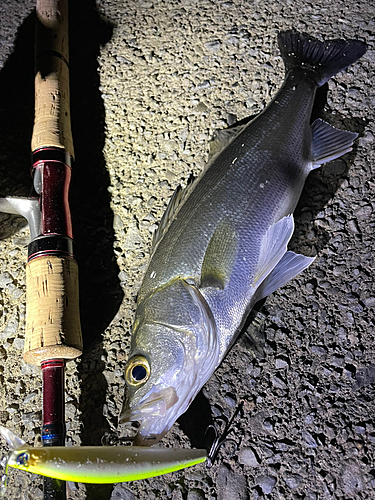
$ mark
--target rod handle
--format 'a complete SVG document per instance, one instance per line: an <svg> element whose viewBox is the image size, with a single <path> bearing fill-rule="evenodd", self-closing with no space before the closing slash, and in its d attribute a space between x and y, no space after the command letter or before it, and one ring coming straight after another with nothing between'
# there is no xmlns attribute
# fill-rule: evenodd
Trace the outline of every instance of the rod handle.
<svg viewBox="0 0 375 500"><path fill-rule="evenodd" d="M45 147L56 147L64 149L74 158L74 150L71 129L69 83L69 55L68 32L68 0L37 0L36 9L36 18L35 77L35 111L34 126L31 143L32 151Z"/></svg>
<svg viewBox="0 0 375 500"><path fill-rule="evenodd" d="M66 256L38 256L26 264L26 331L25 338L24 361L38 366L43 361L51 359L74 359L82 353L82 338L79 313L78 266L75 260Z"/></svg>

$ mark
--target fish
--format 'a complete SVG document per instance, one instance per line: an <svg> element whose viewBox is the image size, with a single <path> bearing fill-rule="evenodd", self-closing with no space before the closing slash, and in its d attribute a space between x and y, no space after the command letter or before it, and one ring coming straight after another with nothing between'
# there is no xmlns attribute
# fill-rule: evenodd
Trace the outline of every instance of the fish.
<svg viewBox="0 0 375 500"><path fill-rule="evenodd" d="M12 447L16 445L16 449L10 451L7 462L7 466L21 470L66 481L86 483L105 484L133 481L161 475L172 472L207 461L207 452L203 449L187 449L154 447L120 446L34 447L27 446L25 442L15 436L7 429L1 426L0 432Z"/></svg>
<svg viewBox="0 0 375 500"><path fill-rule="evenodd" d="M125 399L119 419L119 426L139 422L135 445L145 446L158 442L186 410L199 391L219 365L235 341L255 303L277 290L312 264L314 258L288 251L288 243L294 231L293 214L309 173L323 164L351 151L357 133L337 129L321 119L310 122L316 91L333 76L358 60L367 50L363 41L341 39L322 41L305 33L289 30L278 33L278 44L285 67L285 79L280 89L261 113L247 124L219 133L213 144L213 154L201 175L184 189L177 188L155 234L150 259L138 295L129 358L125 366Z"/></svg>

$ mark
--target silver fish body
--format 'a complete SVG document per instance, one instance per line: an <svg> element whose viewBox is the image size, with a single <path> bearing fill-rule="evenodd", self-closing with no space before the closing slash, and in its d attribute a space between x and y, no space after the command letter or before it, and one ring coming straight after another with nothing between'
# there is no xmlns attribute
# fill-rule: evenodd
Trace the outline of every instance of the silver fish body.
<svg viewBox="0 0 375 500"><path fill-rule="evenodd" d="M279 44L286 67L286 77L283 85L272 101L259 116L248 124L227 135L227 146L214 156L197 181L183 191L176 191L156 235L151 259L138 295L138 302L132 337L131 354L126 368L127 396L120 422L139 421L138 444L148 444L159 440L186 409L219 364L236 338L255 302L273 292L311 264L313 259L286 250L294 228L293 213L308 175L314 168L351 150L356 134L335 129L320 119L309 125L316 89L332 76L359 58L366 51L363 42L340 40L321 42L309 36L290 31L279 34Z"/></svg>

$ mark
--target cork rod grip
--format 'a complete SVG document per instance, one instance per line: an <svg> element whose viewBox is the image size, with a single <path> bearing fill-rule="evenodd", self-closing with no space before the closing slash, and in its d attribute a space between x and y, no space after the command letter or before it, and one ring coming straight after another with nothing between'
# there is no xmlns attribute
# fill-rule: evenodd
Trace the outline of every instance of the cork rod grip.
<svg viewBox="0 0 375 500"><path fill-rule="evenodd" d="M70 110L69 77L68 30L68 0L37 0L36 12L37 20L36 24L35 77L35 111L34 126L31 145L33 151L43 147L56 147L64 149L74 158L74 152L71 129Z"/></svg>
<svg viewBox="0 0 375 500"><path fill-rule="evenodd" d="M56 358L71 359L79 356L82 352L82 339L80 326L78 292L78 267L76 261L68 257L52 256L44 256L31 260L26 267L26 298L27 302L26 315L26 330L24 356L25 361L38 366L43 361Z"/></svg>

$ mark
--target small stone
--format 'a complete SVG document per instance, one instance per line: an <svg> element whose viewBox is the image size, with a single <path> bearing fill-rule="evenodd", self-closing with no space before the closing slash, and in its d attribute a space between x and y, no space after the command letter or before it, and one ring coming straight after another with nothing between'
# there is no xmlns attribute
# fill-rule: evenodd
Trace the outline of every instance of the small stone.
<svg viewBox="0 0 375 500"><path fill-rule="evenodd" d="M23 351L25 342L25 340L20 338L15 338L13 342L13 346L18 350L21 351Z"/></svg>
<svg viewBox="0 0 375 500"><path fill-rule="evenodd" d="M19 326L18 321L14 318L16 317L12 317L8 322L6 326L0 334L0 338L3 339L7 339L8 337L12 337L16 335L16 333L18 330Z"/></svg>
<svg viewBox="0 0 375 500"><path fill-rule="evenodd" d="M25 403L25 405L29 403L35 399L36 399L37 395L38 394L34 392L29 394L24 398L23 403L24 405Z"/></svg>
<svg viewBox="0 0 375 500"><path fill-rule="evenodd" d="M350 495L352 495L362 490L363 488L363 480L359 468L353 465L348 465L344 467L342 472L339 476L339 483L344 492Z"/></svg>
<svg viewBox="0 0 375 500"><path fill-rule="evenodd" d="M147 202L147 205L149 208L152 207L157 200L157 198L153 196L151 196Z"/></svg>
<svg viewBox="0 0 375 500"><path fill-rule="evenodd" d="M263 428L267 430L268 431L273 431L273 424L270 420L266 419L263 422Z"/></svg>
<svg viewBox="0 0 375 500"><path fill-rule="evenodd" d="M356 381L354 385L354 389L356 390L362 387L365 387L370 385L374 383L375 381L375 365L370 365L366 367L359 369L356 374Z"/></svg>
<svg viewBox="0 0 375 500"><path fill-rule="evenodd" d="M103 373L104 376L106 380L109 385L113 384L115 381L115 375L113 371L108 370L104 370Z"/></svg>
<svg viewBox="0 0 375 500"><path fill-rule="evenodd" d="M355 211L355 215L357 219L357 220L366 222L370 220L372 215L372 209L371 205L368 205L368 204L361 207L357 210Z"/></svg>
<svg viewBox="0 0 375 500"><path fill-rule="evenodd" d="M313 492L310 490L309 492L308 490L303 500L317 500L317 496L315 492Z"/></svg>
<svg viewBox="0 0 375 500"><path fill-rule="evenodd" d="M280 389L284 390L288 387L286 385L280 377L276 376L275 375L272 379L272 382L274 386Z"/></svg>
<svg viewBox="0 0 375 500"><path fill-rule="evenodd" d="M365 432L365 428L362 426L354 426L355 433L356 431L359 434L363 435Z"/></svg>
<svg viewBox="0 0 375 500"><path fill-rule="evenodd" d="M316 345L312 345L314 346L311 346L311 350L313 353L320 354L326 354L327 352L326 348L321 346Z"/></svg>
<svg viewBox="0 0 375 500"><path fill-rule="evenodd" d="M187 500L201 500L205 498L205 495L203 491L199 489L193 489L189 491L187 495Z"/></svg>
<svg viewBox="0 0 375 500"><path fill-rule="evenodd" d="M143 240L137 227L135 223L134 223L129 226L129 227L126 232L123 245L126 250L131 250L136 249L142 246L143 244Z"/></svg>
<svg viewBox="0 0 375 500"><path fill-rule="evenodd" d="M77 411L76 407L74 405L70 403L71 404L67 404L65 408L66 417L70 419L74 419Z"/></svg>
<svg viewBox="0 0 375 500"><path fill-rule="evenodd" d="M39 376L40 371L40 367L38 366L29 364L24 362L21 367L21 372L22 374L27 376L34 375L38 374Z"/></svg>
<svg viewBox="0 0 375 500"><path fill-rule="evenodd" d="M257 102L251 97L249 97L246 101L245 105L247 106L245 107L252 109L250 108L254 108L257 104Z"/></svg>
<svg viewBox="0 0 375 500"><path fill-rule="evenodd" d="M251 448L249 447L245 447L240 450L240 451L238 455L239 462L243 465L245 465L251 467L256 467L260 464L255 454Z"/></svg>
<svg viewBox="0 0 375 500"><path fill-rule="evenodd" d="M237 404L236 401L232 395L228 394L224 396L224 398L225 402L232 408L234 408L236 405Z"/></svg>
<svg viewBox="0 0 375 500"><path fill-rule="evenodd" d="M220 47L221 43L219 40L214 40L205 43L205 47L210 50L215 51Z"/></svg>
<svg viewBox="0 0 375 500"><path fill-rule="evenodd" d="M129 278L129 274L124 271L120 271L118 275L119 280L121 284L126 284Z"/></svg>
<svg viewBox="0 0 375 500"><path fill-rule="evenodd" d="M132 491L127 488L122 485L124 484L117 484L114 488L111 495L110 500L136 500L136 496L135 495Z"/></svg>
<svg viewBox="0 0 375 500"><path fill-rule="evenodd" d="M347 222L346 226L349 231L354 234L360 234L360 229L359 229L357 221L354 219L352 219Z"/></svg>
<svg viewBox="0 0 375 500"><path fill-rule="evenodd" d="M308 448L315 448L318 446L316 441L310 433L306 431L302 431L302 436Z"/></svg>
<svg viewBox="0 0 375 500"><path fill-rule="evenodd" d="M164 143L164 150L169 153L173 152L178 150L178 144L173 140L169 140ZM165 174L164 174L167 179L171 181L173 181L175 177L175 174L169 170L166 170Z"/></svg>
<svg viewBox="0 0 375 500"><path fill-rule="evenodd" d="M195 109L197 112L206 113L210 110L209 109L203 102L199 102L196 107Z"/></svg>
<svg viewBox="0 0 375 500"><path fill-rule="evenodd" d="M206 89L210 87L210 83L209 80L204 80L204 81L200 83L197 85L197 89Z"/></svg>
<svg viewBox="0 0 375 500"><path fill-rule="evenodd" d="M13 278L12 277L8 272L5 272L0 274L0 288L5 288L8 284L13 282Z"/></svg>
<svg viewBox="0 0 375 500"><path fill-rule="evenodd" d="M296 474L291 474L286 476L285 475L284 480L285 482L290 489L296 489L300 485L302 481L302 477L300 475Z"/></svg>
<svg viewBox="0 0 375 500"><path fill-rule="evenodd" d="M331 358L330 363L330 364L334 366L339 367L343 366L344 362L344 358L340 356L335 356Z"/></svg>
<svg viewBox="0 0 375 500"><path fill-rule="evenodd" d="M373 296L369 296L371 297L364 298L363 301L364 305L369 308L375 307L375 297Z"/></svg>
<svg viewBox="0 0 375 500"><path fill-rule="evenodd" d="M229 36L226 40L225 43L229 45L237 45L239 42L239 40L237 36L231 35L233 36Z"/></svg>
<svg viewBox="0 0 375 500"><path fill-rule="evenodd" d="M288 368L288 362L281 358L276 358L276 362L275 363L276 369L281 369Z"/></svg>
<svg viewBox="0 0 375 500"><path fill-rule="evenodd" d="M308 424L312 424L314 421L316 414L313 412L309 413L305 418L305 423Z"/></svg>
<svg viewBox="0 0 375 500"><path fill-rule="evenodd" d="M124 225L124 224L121 218L118 214L115 214L113 218L113 226L115 230L119 230L123 229Z"/></svg>
<svg viewBox="0 0 375 500"><path fill-rule="evenodd" d="M30 412L26 413L23 413L21 417L22 421L25 426L25 427L29 426L33 427L35 423L39 421L40 415L36 412Z"/></svg>
<svg viewBox="0 0 375 500"><path fill-rule="evenodd" d="M256 478L256 484L261 488L263 493L267 495L271 493L276 483L276 478L269 476L265 475L261 475Z"/></svg>
<svg viewBox="0 0 375 500"><path fill-rule="evenodd" d="M245 477L232 471L228 466L222 464L219 468L217 475L218 500L248 500L249 498L247 488L247 483Z"/></svg>

